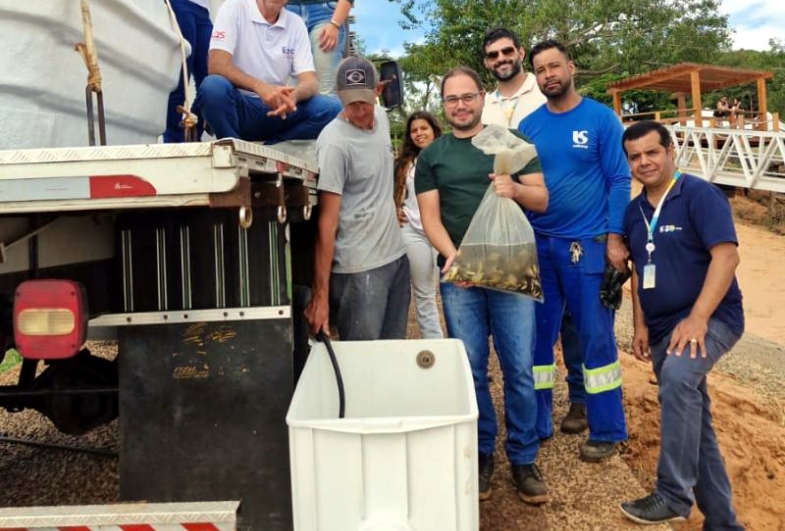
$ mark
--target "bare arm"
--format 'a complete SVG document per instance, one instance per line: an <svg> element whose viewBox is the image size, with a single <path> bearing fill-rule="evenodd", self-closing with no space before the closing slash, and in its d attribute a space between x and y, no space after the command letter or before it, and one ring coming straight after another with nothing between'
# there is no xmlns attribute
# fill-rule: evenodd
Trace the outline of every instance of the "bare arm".
<svg viewBox="0 0 785 531"><path fill-rule="evenodd" d="M312 97L318 93L319 87L317 76L314 71L308 71L300 74L296 77L297 81L297 85L294 92L295 100L298 102L310 99Z"/></svg>
<svg viewBox="0 0 785 531"><path fill-rule="evenodd" d="M627 267L627 261L629 257L629 252L625 244L621 234L613 233L607 233L606 252L606 259L613 267L619 271L624 271Z"/></svg>
<svg viewBox="0 0 785 531"><path fill-rule="evenodd" d="M680 356L686 346L690 344L690 357L695 358L697 353L696 349L700 351L702 357L706 356L704 340L709 319L727 292L732 282L735 272L740 260L735 243L726 242L717 244L710 249L711 259L701 291L692 308L689 315L674 328L667 351ZM691 343L690 339L697 339L696 343Z"/></svg>
<svg viewBox="0 0 785 531"><path fill-rule="evenodd" d="M648 338L648 329L645 323L645 317L640 302L638 294L638 284L639 280L634 267L632 269L632 291L633 313L633 322L634 330L632 342L632 347L633 355L638 359L642 361L650 361L650 350Z"/></svg>
<svg viewBox="0 0 785 531"><path fill-rule="evenodd" d="M318 39L319 48L325 52L329 52L333 50L337 44L339 29L330 22L321 29ZM350 11L352 4L347 0L339 0L334 12L331 20L336 22L339 26L343 25Z"/></svg>
<svg viewBox="0 0 785 531"><path fill-rule="evenodd" d="M315 247L313 292L311 300L305 310L305 318L314 334L323 331L329 335L329 282L334 252L335 239L342 196L337 194L321 191L319 195L319 215L317 223L317 235Z"/></svg>
<svg viewBox="0 0 785 531"><path fill-rule="evenodd" d="M441 220L439 190L433 190L417 195L417 199L421 217L422 225L428 239L433 246L446 260L441 272L446 272L451 265L455 257L457 251L448 233Z"/></svg>

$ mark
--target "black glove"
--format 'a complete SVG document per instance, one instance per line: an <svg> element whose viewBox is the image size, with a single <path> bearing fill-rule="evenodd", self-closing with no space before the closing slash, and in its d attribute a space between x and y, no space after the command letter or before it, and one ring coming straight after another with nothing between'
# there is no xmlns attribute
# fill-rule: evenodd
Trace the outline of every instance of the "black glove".
<svg viewBox="0 0 785 531"><path fill-rule="evenodd" d="M620 308L622 300L622 285L631 277L631 271L627 268L623 271L619 271L610 264L606 264L602 284L600 290L600 298L601 302L605 307L616 310Z"/></svg>

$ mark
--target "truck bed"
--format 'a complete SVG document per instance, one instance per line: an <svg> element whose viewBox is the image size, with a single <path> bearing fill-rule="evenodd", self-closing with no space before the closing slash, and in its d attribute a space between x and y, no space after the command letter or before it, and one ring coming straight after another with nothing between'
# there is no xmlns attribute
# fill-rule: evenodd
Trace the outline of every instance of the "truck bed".
<svg viewBox="0 0 785 531"><path fill-rule="evenodd" d="M219 141L199 143L57 148L0 151L0 206L4 215L11 214L141 208L205 206L219 207L251 206L252 200L255 205L276 206L284 202L284 194L270 198L270 187L297 188L297 194L287 194L287 206L310 206L316 203L316 184L317 164L313 158L291 155L299 148L284 150L235 139L224 139ZM252 190L251 182L262 184L263 188ZM291 205L288 201L290 195L300 196Z"/></svg>

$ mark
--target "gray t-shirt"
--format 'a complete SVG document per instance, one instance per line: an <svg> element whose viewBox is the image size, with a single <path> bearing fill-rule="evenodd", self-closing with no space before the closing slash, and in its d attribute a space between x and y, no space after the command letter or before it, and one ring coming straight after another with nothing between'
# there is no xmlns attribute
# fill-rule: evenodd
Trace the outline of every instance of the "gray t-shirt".
<svg viewBox="0 0 785 531"><path fill-rule="evenodd" d="M342 196L333 258L332 271L336 273L358 273L384 266L403 256L405 251L397 221L393 193L393 158L388 118L383 108L375 106L375 128L370 131L358 129L339 116L326 126L317 139L316 146L319 168L318 190L334 193Z"/></svg>

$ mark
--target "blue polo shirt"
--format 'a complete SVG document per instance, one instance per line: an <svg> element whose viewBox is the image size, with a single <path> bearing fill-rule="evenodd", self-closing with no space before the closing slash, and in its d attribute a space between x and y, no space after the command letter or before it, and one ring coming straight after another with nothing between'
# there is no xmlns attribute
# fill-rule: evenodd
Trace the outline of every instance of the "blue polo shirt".
<svg viewBox="0 0 785 531"><path fill-rule="evenodd" d="M642 289L643 269L649 257L645 248L647 241L647 226L643 216L650 222L655 209L647 200L645 190L628 204L624 217L624 228L635 269L639 279L638 293L648 329L650 344L656 343L671 332L676 325L688 315L703 286L711 258L709 250L715 245L727 242L738 243L728 201L719 189L712 184L692 175L682 174L667 196L652 240L656 247L652 255L652 262L656 267L656 283L653 289ZM745 328L741 294L735 276L731 285L711 317L724 323L740 335Z"/></svg>

